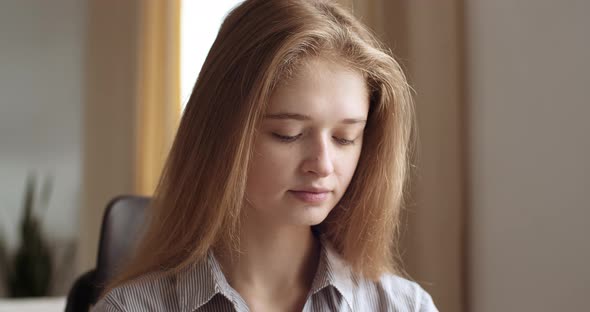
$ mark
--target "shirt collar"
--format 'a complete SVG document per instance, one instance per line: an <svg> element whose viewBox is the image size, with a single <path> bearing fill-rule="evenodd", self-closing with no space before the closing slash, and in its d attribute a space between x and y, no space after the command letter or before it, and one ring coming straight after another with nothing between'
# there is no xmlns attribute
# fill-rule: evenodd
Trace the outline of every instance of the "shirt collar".
<svg viewBox="0 0 590 312"><path fill-rule="evenodd" d="M326 287L331 286L335 288L345 300L351 310L353 305L353 274L350 267L334 248L327 238L320 236L321 246L321 255L314 281L312 282L311 293L316 294Z"/></svg>
<svg viewBox="0 0 590 312"><path fill-rule="evenodd" d="M186 270L179 272L177 280L177 293L179 294L180 306L183 311L193 311L204 305L212 299L216 294L221 294L232 301L236 300L231 287L225 278L218 262L215 258L213 252L210 250L207 255L206 259L194 263Z"/></svg>
<svg viewBox="0 0 590 312"><path fill-rule="evenodd" d="M212 251L210 249L205 260L196 262L188 267L188 269L181 271L177 276L177 293L179 294L180 306L184 311L193 311L209 302L216 294L221 294L227 298L234 302L241 301L227 281ZM310 292L313 296L325 288L330 286L334 287L345 300L349 307L352 309L353 299L353 275L349 265L345 262L327 239L320 235L321 247L321 252L317 270L311 288Z"/></svg>

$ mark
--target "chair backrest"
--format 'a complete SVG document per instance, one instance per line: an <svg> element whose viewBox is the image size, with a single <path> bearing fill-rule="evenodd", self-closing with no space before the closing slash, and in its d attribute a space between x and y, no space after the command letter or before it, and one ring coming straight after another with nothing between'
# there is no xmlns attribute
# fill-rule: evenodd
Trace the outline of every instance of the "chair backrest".
<svg viewBox="0 0 590 312"><path fill-rule="evenodd" d="M65 312L88 311L91 305L95 304L107 281L114 275L136 246L139 241L146 219L147 207L150 201L149 197L129 196L120 196L111 200L107 205L103 218L100 237L97 264L95 269L87 272L77 278L68 293Z"/></svg>
<svg viewBox="0 0 590 312"><path fill-rule="evenodd" d="M108 204L104 213L100 237L95 279L96 285L102 285L115 275L125 261L129 257L139 241L143 232L146 218L147 207L150 201L149 197L132 196L126 195L114 198Z"/></svg>

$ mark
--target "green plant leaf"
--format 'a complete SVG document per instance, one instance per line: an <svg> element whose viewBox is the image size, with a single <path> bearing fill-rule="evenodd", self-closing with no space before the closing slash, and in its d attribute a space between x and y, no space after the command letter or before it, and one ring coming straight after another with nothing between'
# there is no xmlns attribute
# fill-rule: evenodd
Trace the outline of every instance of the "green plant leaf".
<svg viewBox="0 0 590 312"><path fill-rule="evenodd" d="M24 211L20 226L21 230L21 240L14 257L11 262L7 260L11 268L8 278L10 296L17 297L45 296L48 294L52 272L50 249L44 240L40 219L34 213L36 177L30 173L26 180L24 201L23 205ZM40 203L46 207L50 197L52 182L47 179L42 188Z"/></svg>

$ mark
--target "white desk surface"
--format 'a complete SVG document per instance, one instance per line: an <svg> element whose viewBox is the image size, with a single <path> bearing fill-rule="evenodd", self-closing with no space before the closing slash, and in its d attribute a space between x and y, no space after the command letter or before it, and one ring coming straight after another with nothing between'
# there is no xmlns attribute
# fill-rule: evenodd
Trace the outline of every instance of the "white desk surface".
<svg viewBox="0 0 590 312"><path fill-rule="evenodd" d="M0 298L0 312L39 312L43 311L52 312L61 312L65 311L66 301L66 297L41 297L39 298L25 298L21 299L5 298Z"/></svg>

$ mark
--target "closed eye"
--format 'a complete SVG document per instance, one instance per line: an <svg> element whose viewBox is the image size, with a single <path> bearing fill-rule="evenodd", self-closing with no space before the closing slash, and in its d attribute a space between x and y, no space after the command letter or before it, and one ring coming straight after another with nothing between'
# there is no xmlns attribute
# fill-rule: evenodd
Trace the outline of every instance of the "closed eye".
<svg viewBox="0 0 590 312"><path fill-rule="evenodd" d="M289 143L296 141L298 138L302 136L302 134L299 134L295 136L289 136L281 135L277 133L272 133L272 135L282 142ZM338 144L343 145L354 145L356 141L354 140L350 140L333 136L333 138Z"/></svg>
<svg viewBox="0 0 590 312"><path fill-rule="evenodd" d="M351 145L355 144L355 142L354 140L350 140L342 138L333 137L339 144L344 145Z"/></svg>
<svg viewBox="0 0 590 312"><path fill-rule="evenodd" d="M299 134L295 136L286 136L275 133L272 133L272 135L278 139L283 142L289 143L294 141L299 138L302 134Z"/></svg>

